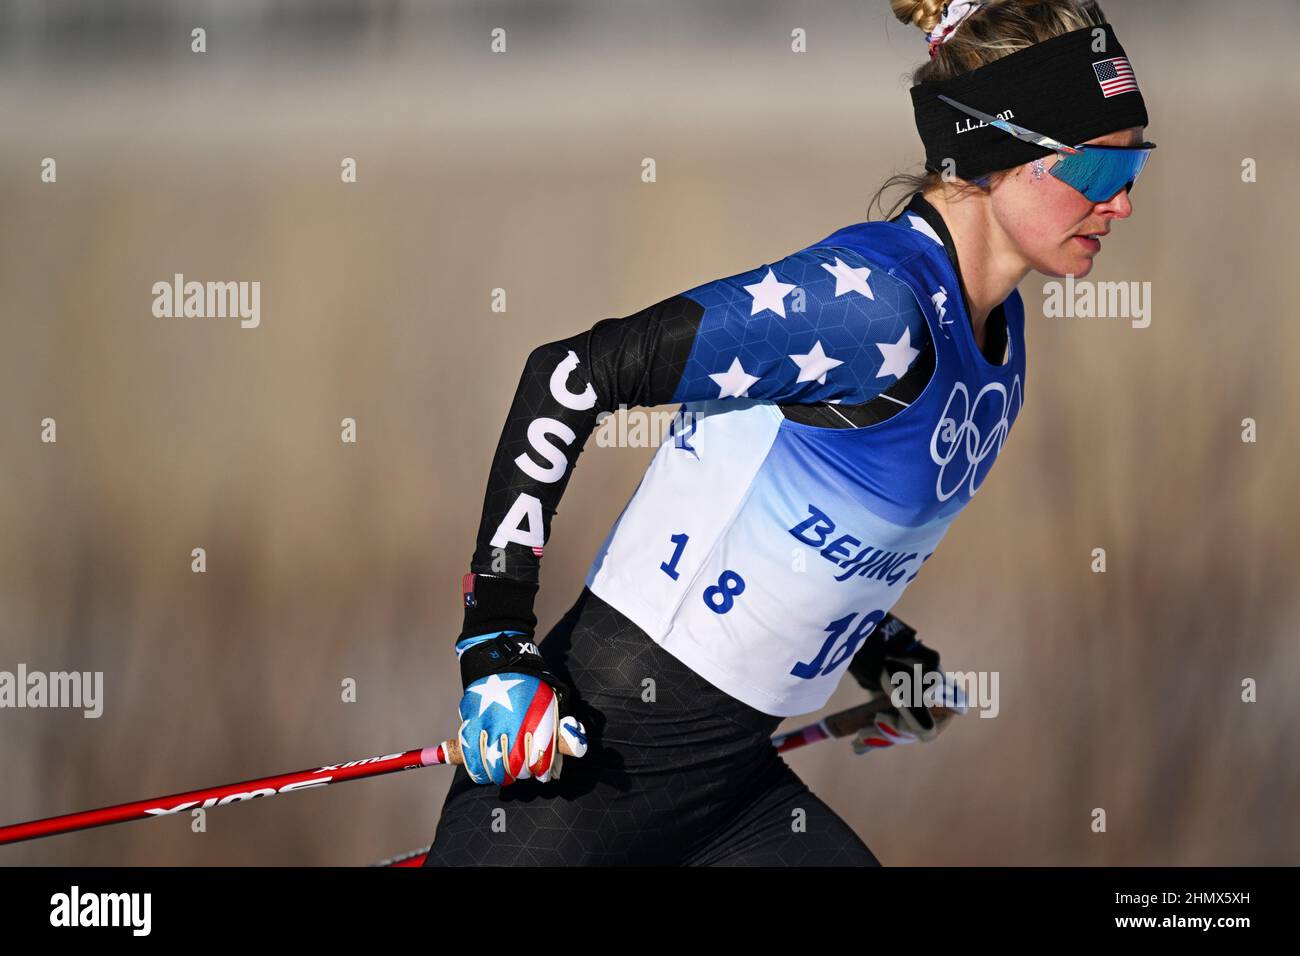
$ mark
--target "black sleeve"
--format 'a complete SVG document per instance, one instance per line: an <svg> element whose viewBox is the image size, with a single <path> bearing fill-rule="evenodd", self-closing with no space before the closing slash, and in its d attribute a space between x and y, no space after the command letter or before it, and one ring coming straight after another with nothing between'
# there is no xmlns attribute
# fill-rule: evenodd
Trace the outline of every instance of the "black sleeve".
<svg viewBox="0 0 1300 956"><path fill-rule="evenodd" d="M677 295L628 317L605 319L587 331L537 347L528 355L492 462L475 550L471 562L473 599L467 597L461 638L509 628L533 635L537 624L532 606L538 585L539 562L551 521L585 443L602 412L611 412L622 406L651 406L672 402L704 311L698 303Z"/></svg>

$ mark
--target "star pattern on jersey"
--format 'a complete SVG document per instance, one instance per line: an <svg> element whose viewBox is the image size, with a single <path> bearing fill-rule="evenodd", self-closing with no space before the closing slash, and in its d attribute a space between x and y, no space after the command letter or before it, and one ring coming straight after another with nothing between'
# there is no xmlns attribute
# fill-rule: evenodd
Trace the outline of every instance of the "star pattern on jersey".
<svg viewBox="0 0 1300 956"><path fill-rule="evenodd" d="M795 382L814 381L825 385L827 373L832 369L845 363L841 360L831 358L825 354L822 343L817 341L810 352L805 354L793 354L788 357L799 366L799 374Z"/></svg>
<svg viewBox="0 0 1300 956"><path fill-rule="evenodd" d="M900 376L928 336L928 327L910 287L851 246L819 244L748 272L707 283L681 294L702 309L695 338L672 400L683 403L736 398L787 403L834 401L857 404L877 396L892 376Z"/></svg>
<svg viewBox="0 0 1300 956"><path fill-rule="evenodd" d="M770 310L785 319L786 316L784 297L797 286L792 283L784 283L778 280L773 270L769 267L766 275L760 282L747 285L743 288L752 295L751 316L766 310Z"/></svg>
<svg viewBox="0 0 1300 956"><path fill-rule="evenodd" d="M760 380L760 377L751 375L744 370L739 358L735 358L726 372L710 374L709 378L719 385L720 391L718 398L739 397L747 397L748 389Z"/></svg>
<svg viewBox="0 0 1300 956"><path fill-rule="evenodd" d="M855 268L843 262L837 255L833 265L823 263L821 267L836 277L836 283L834 295L837 297L855 292L874 300L874 295L867 281L871 271L869 267L864 266Z"/></svg>
<svg viewBox="0 0 1300 956"><path fill-rule="evenodd" d="M515 686L524 683L523 679L506 680L499 675L493 674L467 688L466 693L473 693L479 695L479 706L478 715L482 716L493 703L503 707L508 711L514 712L510 692Z"/></svg>
<svg viewBox="0 0 1300 956"><path fill-rule="evenodd" d="M905 373L919 353L918 349L912 347L910 329L905 329L901 338L895 343L882 343L877 345L883 356L883 360L877 376L882 377L891 375L900 379Z"/></svg>

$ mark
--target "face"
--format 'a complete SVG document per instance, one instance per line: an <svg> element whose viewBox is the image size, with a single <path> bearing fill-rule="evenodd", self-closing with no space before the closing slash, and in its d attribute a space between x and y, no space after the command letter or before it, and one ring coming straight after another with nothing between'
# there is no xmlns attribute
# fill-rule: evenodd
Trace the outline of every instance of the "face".
<svg viewBox="0 0 1300 956"><path fill-rule="evenodd" d="M1088 274L1114 220L1130 217L1133 209L1126 189L1103 202L1094 203L1072 187L1048 174L1034 179L1032 162L1016 168L992 187L990 199L993 216L1001 228L1009 251L1019 256L1027 267L1043 274L1058 277L1071 274L1080 279ZM1085 141L1090 144L1117 146L1137 146L1143 142L1144 127L1134 127ZM1049 169L1060 157L1054 154L1044 160L1044 168Z"/></svg>

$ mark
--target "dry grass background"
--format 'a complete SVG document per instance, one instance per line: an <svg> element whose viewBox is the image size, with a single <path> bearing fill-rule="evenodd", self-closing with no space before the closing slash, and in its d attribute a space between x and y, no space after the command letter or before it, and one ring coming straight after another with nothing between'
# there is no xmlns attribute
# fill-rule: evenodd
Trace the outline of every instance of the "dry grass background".
<svg viewBox="0 0 1300 956"><path fill-rule="evenodd" d="M757 28L743 9L723 5L680 22L625 6L599 29L521 22L506 58L480 53L487 20L420 37L398 30L373 49L232 52L218 41L207 60L61 62L31 54L4 68L0 201L0 668L104 670L107 708L99 721L57 711L0 711L0 822L19 820L428 743L453 729L458 580L472 545L489 458L523 358L534 345L791 252L861 218L878 182L920 158L902 75L924 55L920 36L889 21L881 3L767 6ZM1030 352L1026 410L991 478L897 609L953 667L1001 672L1001 716L960 721L936 744L856 760L841 743L793 754L792 763L888 864L1295 864L1300 858L1297 686L1300 682L1297 324L1295 5L1105 4L1138 68L1160 149L1090 278L1151 282L1154 321L1042 319L1042 277L1024 281ZM211 813L203 836L179 820L110 828L0 850L1 864L360 864L428 842L449 774L434 769ZM649 451L600 449L590 443L553 527L538 610L546 628L571 604L593 551L636 483ZM150 285L177 272L202 280L261 280L263 325L151 317ZM791 24L810 29L809 55L786 53ZM360 183L338 183L341 157L359 159ZM342 417L359 420L359 445L338 443ZM57 186L37 181L41 157L59 160ZM1242 678L1259 680L1259 703L1238 703ZM1242 157L1258 159L1260 183L1239 182ZM657 158L659 183L638 181L642 156ZM37 441L44 416L58 420L58 444ZM489 312L490 289L508 289L509 312ZM194 546L209 551L208 574L189 573ZM1108 833L1089 831L1091 808L1108 810ZM1259 420L1258 444L1238 440L1246 416ZM359 702L339 702L340 680L358 681ZM1108 574L1088 570L1095 547L1108 550ZM846 684L831 707L857 699Z"/></svg>

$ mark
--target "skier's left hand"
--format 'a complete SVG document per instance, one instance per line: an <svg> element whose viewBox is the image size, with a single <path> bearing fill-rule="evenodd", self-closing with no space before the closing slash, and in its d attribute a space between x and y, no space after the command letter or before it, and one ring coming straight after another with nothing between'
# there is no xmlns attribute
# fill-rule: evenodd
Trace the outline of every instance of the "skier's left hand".
<svg viewBox="0 0 1300 956"><path fill-rule="evenodd" d="M965 700L960 688L940 669L940 654L918 641L915 630L889 615L868 638L850 663L849 669L857 681L875 697L883 696L907 698L877 715L873 725L857 732L851 740L856 755L880 748L934 740L954 715L966 713ZM921 701L933 701L936 696L940 697L943 709L937 713ZM894 680L895 674L906 674L908 681L899 686ZM919 672L921 683L919 687L913 687ZM914 691L917 696L916 703L910 700Z"/></svg>

